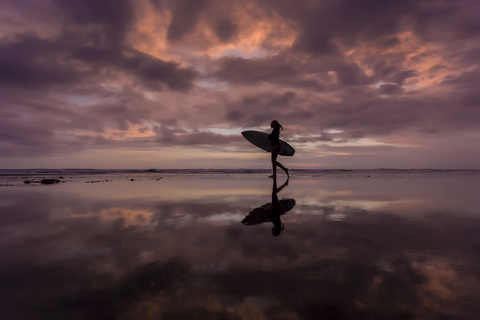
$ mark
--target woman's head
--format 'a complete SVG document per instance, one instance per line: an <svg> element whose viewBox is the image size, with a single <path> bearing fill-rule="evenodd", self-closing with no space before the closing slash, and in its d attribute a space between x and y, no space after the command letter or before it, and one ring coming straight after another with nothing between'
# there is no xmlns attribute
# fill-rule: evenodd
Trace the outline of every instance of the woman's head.
<svg viewBox="0 0 480 320"><path fill-rule="evenodd" d="M276 129L282 129L283 131L283 128L281 124L276 120L273 120L271 123L271 128Z"/></svg>

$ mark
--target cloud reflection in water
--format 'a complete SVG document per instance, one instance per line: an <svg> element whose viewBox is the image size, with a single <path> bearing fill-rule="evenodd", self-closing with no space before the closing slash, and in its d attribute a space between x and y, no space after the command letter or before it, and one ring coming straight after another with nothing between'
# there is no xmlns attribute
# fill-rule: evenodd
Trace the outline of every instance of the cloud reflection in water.
<svg viewBox="0 0 480 320"><path fill-rule="evenodd" d="M470 190L478 190L479 178L441 174L428 181L413 175L407 187L403 178L323 178L300 177L292 179L283 196L295 199L296 205L281 218L286 227L279 237L271 237L271 224L267 223L247 228L239 222L262 203L271 203L272 180L257 176L226 177L208 176L193 176L172 180L153 181L139 177L135 183L121 180L108 184L89 185L88 192L81 181L50 187L4 187L0 189L0 305L4 319L33 319L98 318L187 319L195 315L204 319L286 318L290 319L436 319L440 316L473 320L480 310L475 302L480 296L478 272L480 265L480 219L477 200ZM185 191L201 186L205 189L202 193L190 193ZM360 203L381 203L381 206L356 206ZM131 189L130 194L114 192L125 188Z"/></svg>

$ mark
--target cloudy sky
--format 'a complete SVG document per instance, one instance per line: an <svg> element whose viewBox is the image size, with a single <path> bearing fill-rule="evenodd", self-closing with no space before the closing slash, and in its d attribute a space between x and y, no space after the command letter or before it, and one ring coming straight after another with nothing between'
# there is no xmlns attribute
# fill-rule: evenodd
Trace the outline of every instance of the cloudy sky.
<svg viewBox="0 0 480 320"><path fill-rule="evenodd" d="M249 129L269 131L269 122L276 118L284 127L282 137L298 150L294 157L280 159L290 168L480 168L480 2L476 0L230 0L88 0L76 1L48 0L0 0L0 168L269 168L269 155L258 151L241 136L240 132Z"/></svg>

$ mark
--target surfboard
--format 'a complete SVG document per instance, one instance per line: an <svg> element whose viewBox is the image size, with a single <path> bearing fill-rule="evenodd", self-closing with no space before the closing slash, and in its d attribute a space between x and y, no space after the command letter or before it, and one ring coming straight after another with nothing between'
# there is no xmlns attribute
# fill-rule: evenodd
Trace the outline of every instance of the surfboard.
<svg viewBox="0 0 480 320"><path fill-rule="evenodd" d="M264 150L271 153L272 147L270 142L268 139L268 134L262 132L251 130L243 131L242 134L248 141L259 148ZM295 149L281 139L279 140L281 149L279 155L286 156L293 156L295 153Z"/></svg>
<svg viewBox="0 0 480 320"><path fill-rule="evenodd" d="M256 225L261 224L267 222L271 222L272 214L272 203L267 203L253 210L243 219L241 223L245 225ZM296 204L295 199L291 198L292 199L285 199L279 200L280 214L283 215L287 212L291 210Z"/></svg>

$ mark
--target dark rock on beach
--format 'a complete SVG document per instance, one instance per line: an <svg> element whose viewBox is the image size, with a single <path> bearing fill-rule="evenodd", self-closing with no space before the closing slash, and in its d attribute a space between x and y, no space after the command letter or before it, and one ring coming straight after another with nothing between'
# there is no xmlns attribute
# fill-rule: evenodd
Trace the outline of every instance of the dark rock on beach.
<svg viewBox="0 0 480 320"><path fill-rule="evenodd" d="M55 184L60 183L60 180L56 179L44 179L39 182L42 184Z"/></svg>

